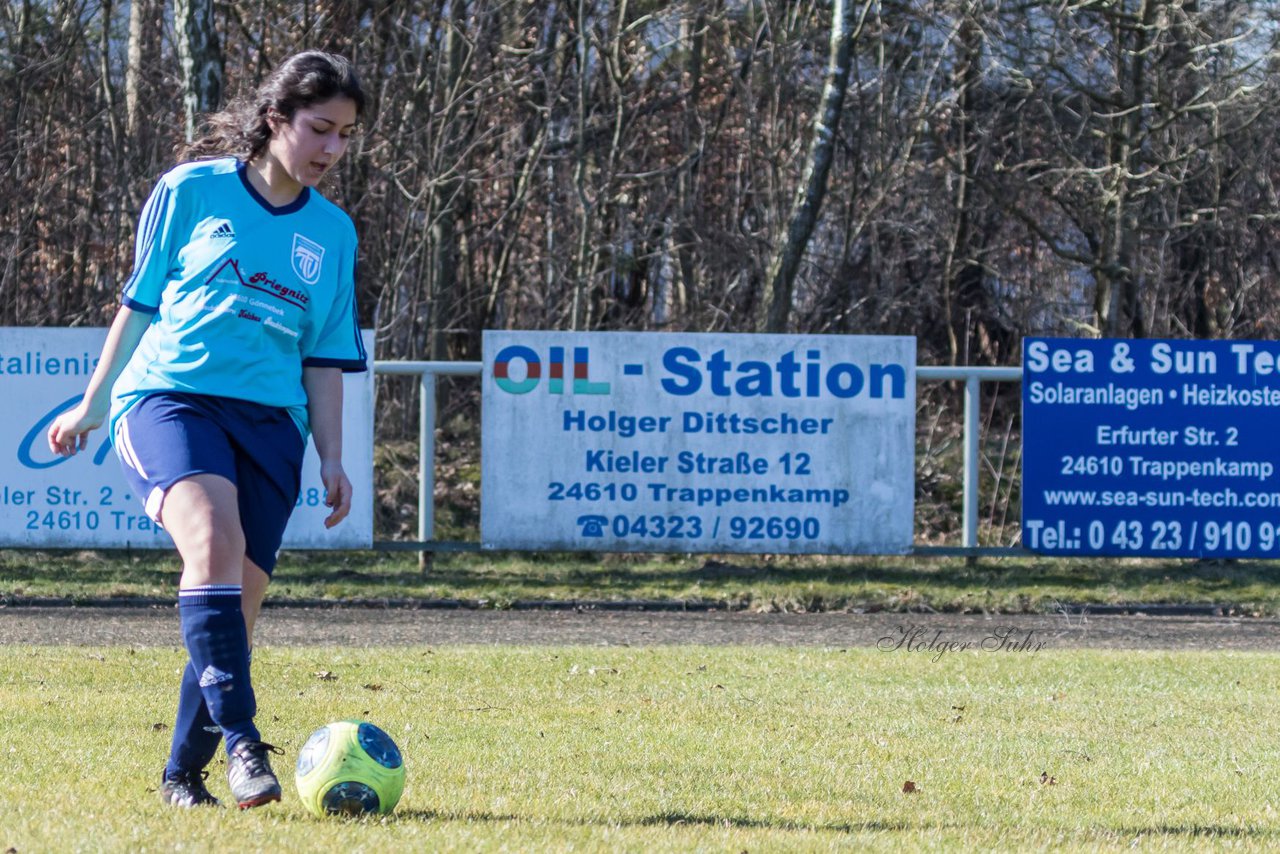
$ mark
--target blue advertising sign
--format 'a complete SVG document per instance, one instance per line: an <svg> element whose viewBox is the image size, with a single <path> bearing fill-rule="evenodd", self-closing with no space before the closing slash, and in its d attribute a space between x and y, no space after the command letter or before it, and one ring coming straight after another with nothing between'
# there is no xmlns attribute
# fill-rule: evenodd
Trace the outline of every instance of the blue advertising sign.
<svg viewBox="0 0 1280 854"><path fill-rule="evenodd" d="M1280 403L1280 342L1027 338L1023 347L1023 457L1022 536L1024 547L1042 554L1229 558L1280 557L1280 483L1274 478L1280 463L1280 444L1276 441Z"/></svg>

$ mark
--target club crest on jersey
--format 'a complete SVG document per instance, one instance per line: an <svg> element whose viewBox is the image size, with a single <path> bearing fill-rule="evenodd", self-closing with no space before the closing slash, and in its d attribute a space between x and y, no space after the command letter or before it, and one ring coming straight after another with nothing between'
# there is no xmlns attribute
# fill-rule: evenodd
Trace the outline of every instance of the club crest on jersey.
<svg viewBox="0 0 1280 854"><path fill-rule="evenodd" d="M325 248L321 245L296 233L293 240L292 261L293 270L301 281L309 285L314 284L319 280Z"/></svg>

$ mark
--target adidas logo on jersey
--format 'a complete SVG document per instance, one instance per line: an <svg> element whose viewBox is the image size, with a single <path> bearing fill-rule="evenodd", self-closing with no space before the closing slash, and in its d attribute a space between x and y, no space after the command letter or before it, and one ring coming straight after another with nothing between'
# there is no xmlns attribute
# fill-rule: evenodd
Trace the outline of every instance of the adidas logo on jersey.
<svg viewBox="0 0 1280 854"><path fill-rule="evenodd" d="M235 232L229 222L224 221L211 233L211 238L220 239L235 239Z"/></svg>
<svg viewBox="0 0 1280 854"><path fill-rule="evenodd" d="M198 685L202 688L208 687L230 681L233 679L232 675L221 670L210 664L205 668L200 677Z"/></svg>

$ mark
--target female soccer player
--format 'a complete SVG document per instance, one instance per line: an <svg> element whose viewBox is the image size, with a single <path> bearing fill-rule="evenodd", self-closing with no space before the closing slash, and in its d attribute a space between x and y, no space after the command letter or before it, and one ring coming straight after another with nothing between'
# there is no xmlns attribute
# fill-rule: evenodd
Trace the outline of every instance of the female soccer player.
<svg viewBox="0 0 1280 854"><path fill-rule="evenodd" d="M141 213L136 242L135 267L82 402L56 419L47 433L51 450L67 457L86 447L87 434L110 418L109 433L125 474L149 515L171 534L183 563L178 599L181 628L190 659L182 679L172 746L159 791L166 802L183 807L218 803L204 785L205 767L225 738L230 792L241 809L279 800L282 793L267 756L281 751L263 741L254 721L257 707L250 678L250 641L289 516L299 492L301 462L308 432L316 442L331 527L348 515L352 489L341 462L342 372L367 369L354 304L355 230L347 214L312 190L344 154L364 105L365 95L348 60L313 50L287 59L252 96L209 118L210 134L187 148L187 161L162 176Z"/></svg>

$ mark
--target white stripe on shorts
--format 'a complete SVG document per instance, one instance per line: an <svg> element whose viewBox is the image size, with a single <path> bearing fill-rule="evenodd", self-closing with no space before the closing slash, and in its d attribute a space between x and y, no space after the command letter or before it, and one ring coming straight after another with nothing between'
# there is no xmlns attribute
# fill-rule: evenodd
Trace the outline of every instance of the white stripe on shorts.
<svg viewBox="0 0 1280 854"><path fill-rule="evenodd" d="M159 515L165 495L165 491L160 487L156 486L151 491L146 500L144 507L144 512L154 521L163 527Z"/></svg>
<svg viewBox="0 0 1280 854"><path fill-rule="evenodd" d="M122 456L125 462L145 479L149 480L149 476L143 468L132 445L126 416L121 417L117 431L117 437L124 452ZM149 506L152 500L150 496L147 502Z"/></svg>
<svg viewBox="0 0 1280 854"><path fill-rule="evenodd" d="M119 457L124 464L134 468L128 454L128 449L124 447L121 437L123 417L121 421L116 423L113 440L113 444Z"/></svg>

